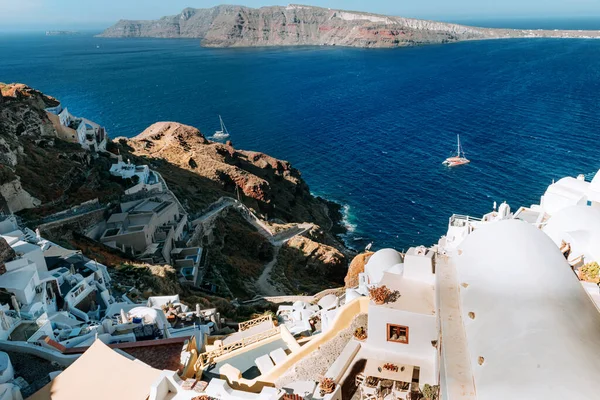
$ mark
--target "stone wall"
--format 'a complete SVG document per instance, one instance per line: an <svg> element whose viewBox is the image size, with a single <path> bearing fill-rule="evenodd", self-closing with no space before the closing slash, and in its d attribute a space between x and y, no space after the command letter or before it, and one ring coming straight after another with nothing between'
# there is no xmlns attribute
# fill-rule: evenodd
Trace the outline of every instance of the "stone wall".
<svg viewBox="0 0 600 400"><path fill-rule="evenodd" d="M73 232L84 232L92 226L104 221L107 208L102 208L87 213L43 224L38 227L42 236L52 240L69 240L73 238Z"/></svg>

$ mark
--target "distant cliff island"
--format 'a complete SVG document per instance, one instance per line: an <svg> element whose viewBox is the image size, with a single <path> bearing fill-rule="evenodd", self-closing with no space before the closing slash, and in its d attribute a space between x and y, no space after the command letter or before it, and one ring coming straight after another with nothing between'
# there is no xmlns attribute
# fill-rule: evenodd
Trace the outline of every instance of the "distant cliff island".
<svg viewBox="0 0 600 400"><path fill-rule="evenodd" d="M600 31L566 30L534 30L479 28L455 24L351 11L338 10L302 5L272 6L255 9L241 6L222 5L207 9L187 8L177 15L164 17L158 20L145 21L122 20L103 32L99 37L126 38L142 37L157 38L199 38L204 47L243 47L266 46L321 45L375 48L399 47L473 40L515 38L600 38Z"/></svg>

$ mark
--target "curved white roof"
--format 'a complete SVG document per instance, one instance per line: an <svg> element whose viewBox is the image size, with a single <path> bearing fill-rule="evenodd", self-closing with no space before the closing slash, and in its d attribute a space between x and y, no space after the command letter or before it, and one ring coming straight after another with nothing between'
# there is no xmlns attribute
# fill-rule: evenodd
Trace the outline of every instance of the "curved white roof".
<svg viewBox="0 0 600 400"><path fill-rule="evenodd" d="M369 277L371 283L377 283L381 281L385 271L386 271L395 265L402 263L402 258L396 250L387 248L389 249L383 249L378 251L371 256L365 266L365 272Z"/></svg>
<svg viewBox="0 0 600 400"><path fill-rule="evenodd" d="M573 205L587 203L587 195L591 183L571 177L565 177L549 186L542 197L541 206L548 214L552 214L564 208Z"/></svg>
<svg viewBox="0 0 600 400"><path fill-rule="evenodd" d="M595 175L591 182L589 186L589 193L590 191L589 197L594 200L599 201L600 201L600 169Z"/></svg>
<svg viewBox="0 0 600 400"><path fill-rule="evenodd" d="M588 200L600 203L600 170L599 170L594 177L591 182L589 186L587 194Z"/></svg>
<svg viewBox="0 0 600 400"><path fill-rule="evenodd" d="M454 257L460 284L461 311L466 333L469 354L478 400L517 399L543 399L547 400L571 398L592 399L598 398L597 376L600 368L600 314L586 293L557 247L548 236L530 224L515 219L484 225L467 237Z"/></svg>
<svg viewBox="0 0 600 400"><path fill-rule="evenodd" d="M588 206L572 206L561 210L553 215L542 230L559 246L563 240L571 245L572 253L577 256L584 254L586 263L593 260L600 261L600 209Z"/></svg>

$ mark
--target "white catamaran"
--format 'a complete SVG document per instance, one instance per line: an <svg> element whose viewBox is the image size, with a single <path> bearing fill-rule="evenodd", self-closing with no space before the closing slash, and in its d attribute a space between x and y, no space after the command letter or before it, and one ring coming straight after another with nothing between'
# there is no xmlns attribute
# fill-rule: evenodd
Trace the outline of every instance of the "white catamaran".
<svg viewBox="0 0 600 400"><path fill-rule="evenodd" d="M458 134L457 137L457 150L456 154L451 157L447 158L443 163L445 165L449 167L450 167L458 166L470 163L470 159L469 161L465 156L464 151L463 152L460 142L460 138Z"/></svg>
<svg viewBox="0 0 600 400"><path fill-rule="evenodd" d="M221 128L220 130L216 131L212 138L215 139L219 140L228 138L230 135L220 115L219 116L219 117Z"/></svg>

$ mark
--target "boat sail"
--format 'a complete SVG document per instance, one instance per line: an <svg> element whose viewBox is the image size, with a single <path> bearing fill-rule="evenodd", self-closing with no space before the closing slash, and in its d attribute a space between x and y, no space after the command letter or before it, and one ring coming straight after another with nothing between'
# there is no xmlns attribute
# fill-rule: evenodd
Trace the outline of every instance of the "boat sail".
<svg viewBox="0 0 600 400"><path fill-rule="evenodd" d="M457 150L456 154L451 157L447 158L443 163L445 165L449 167L452 167L466 164L470 163L470 159L469 161L465 156L464 151L463 152L460 142L460 138L458 134L457 137Z"/></svg>
<svg viewBox="0 0 600 400"><path fill-rule="evenodd" d="M225 139L229 137L230 135L222 119L221 115L219 115L220 125L221 125L221 129L215 132L215 134L211 137L214 139Z"/></svg>

